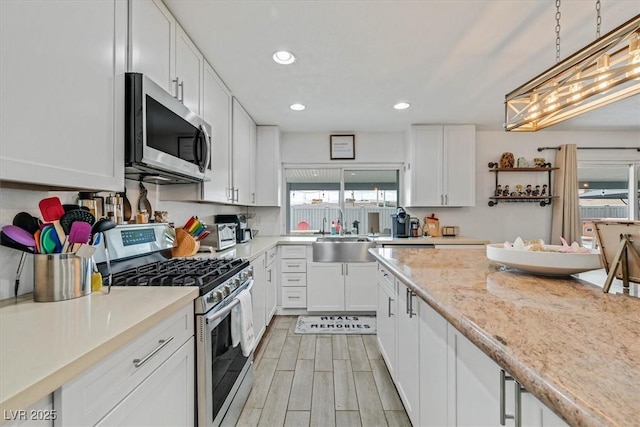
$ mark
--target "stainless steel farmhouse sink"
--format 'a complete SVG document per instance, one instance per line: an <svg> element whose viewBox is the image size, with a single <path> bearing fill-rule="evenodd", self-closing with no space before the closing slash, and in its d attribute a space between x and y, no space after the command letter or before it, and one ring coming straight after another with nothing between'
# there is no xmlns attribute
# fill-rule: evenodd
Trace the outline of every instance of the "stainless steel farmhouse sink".
<svg viewBox="0 0 640 427"><path fill-rule="evenodd" d="M312 243L313 251L313 262L370 262L374 261L373 256L367 251L371 248L375 248L376 244L364 237L350 236L327 236L323 237L319 237L316 242Z"/></svg>

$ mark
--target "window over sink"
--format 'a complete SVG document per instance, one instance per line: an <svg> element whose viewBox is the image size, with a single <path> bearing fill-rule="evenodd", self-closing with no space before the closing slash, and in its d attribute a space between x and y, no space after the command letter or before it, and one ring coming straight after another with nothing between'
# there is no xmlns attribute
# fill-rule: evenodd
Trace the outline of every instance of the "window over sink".
<svg viewBox="0 0 640 427"><path fill-rule="evenodd" d="M395 168L384 169L362 168L285 168L287 203L287 233L302 233L315 234L323 231L330 232L331 222L340 220L345 232L354 232L354 221L358 221L358 234L366 234L370 227L368 223L369 213L378 213L380 232L391 228L391 216L395 211L398 203L399 187L399 170Z"/></svg>

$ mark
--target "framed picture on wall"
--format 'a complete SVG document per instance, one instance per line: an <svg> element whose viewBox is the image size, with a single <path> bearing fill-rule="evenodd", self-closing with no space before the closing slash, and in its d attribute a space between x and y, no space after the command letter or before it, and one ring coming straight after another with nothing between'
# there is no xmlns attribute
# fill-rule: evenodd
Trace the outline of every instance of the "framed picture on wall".
<svg viewBox="0 0 640 427"><path fill-rule="evenodd" d="M355 160L355 135L330 135L330 160Z"/></svg>

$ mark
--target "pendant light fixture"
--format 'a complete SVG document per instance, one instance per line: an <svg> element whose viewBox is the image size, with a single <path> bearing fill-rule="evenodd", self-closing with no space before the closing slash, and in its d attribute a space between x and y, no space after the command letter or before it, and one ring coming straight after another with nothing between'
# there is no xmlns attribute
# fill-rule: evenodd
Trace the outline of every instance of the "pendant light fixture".
<svg viewBox="0 0 640 427"><path fill-rule="evenodd" d="M560 62L560 0L556 0L556 65L536 77L505 96L505 122L504 127L506 131L536 131L612 103L640 93L640 14L600 38L600 0L596 0L597 20L596 40Z"/></svg>

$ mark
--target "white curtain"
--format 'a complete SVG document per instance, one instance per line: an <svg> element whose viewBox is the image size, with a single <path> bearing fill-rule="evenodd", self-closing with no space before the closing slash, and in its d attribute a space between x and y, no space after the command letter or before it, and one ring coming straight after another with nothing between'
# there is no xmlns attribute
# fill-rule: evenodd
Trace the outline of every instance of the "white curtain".
<svg viewBox="0 0 640 427"><path fill-rule="evenodd" d="M556 171L552 195L560 197L552 201L552 216L551 239L552 244L561 244L560 236L562 237L570 244L574 241L581 245L581 234L582 230L579 205L578 184L577 155L577 148L575 144L569 144L565 145L561 145L557 153L555 165L561 169Z"/></svg>

